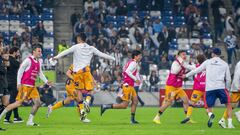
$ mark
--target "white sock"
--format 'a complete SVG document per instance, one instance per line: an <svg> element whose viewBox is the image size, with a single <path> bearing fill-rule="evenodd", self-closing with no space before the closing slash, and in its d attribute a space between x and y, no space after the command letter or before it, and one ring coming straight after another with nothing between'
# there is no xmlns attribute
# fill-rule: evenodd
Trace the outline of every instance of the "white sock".
<svg viewBox="0 0 240 135"><path fill-rule="evenodd" d="M33 121L34 115L30 114L29 117L28 122L33 123Z"/></svg>
<svg viewBox="0 0 240 135"><path fill-rule="evenodd" d="M210 116L214 113L210 112L209 111L208 115L210 119Z"/></svg>
<svg viewBox="0 0 240 135"><path fill-rule="evenodd" d="M4 109L0 116L0 121L4 115L5 117L5 115L8 111L5 109Z"/></svg>
<svg viewBox="0 0 240 135"><path fill-rule="evenodd" d="M225 122L225 119L224 118L220 118L222 119L220 120Z"/></svg>
<svg viewBox="0 0 240 135"><path fill-rule="evenodd" d="M228 124L232 124L232 118L228 118Z"/></svg>

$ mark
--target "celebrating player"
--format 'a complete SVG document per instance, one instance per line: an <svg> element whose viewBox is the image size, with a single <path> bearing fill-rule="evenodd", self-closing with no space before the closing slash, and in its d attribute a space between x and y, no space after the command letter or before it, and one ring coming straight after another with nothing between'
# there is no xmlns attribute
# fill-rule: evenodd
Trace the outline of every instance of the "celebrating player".
<svg viewBox="0 0 240 135"><path fill-rule="evenodd" d="M202 98L205 92L205 80L206 72L204 71L199 73L194 77L193 91L189 104L189 106L187 110L187 114L185 119L181 122L183 124L188 122L189 120L190 122L190 118L192 114L193 108L198 101ZM205 56L203 55L198 55L196 59L197 59L198 64L195 66L198 67L205 61Z"/></svg>
<svg viewBox="0 0 240 135"><path fill-rule="evenodd" d="M234 76L232 83L231 90L231 101L233 109L235 108L237 104L240 100L240 85L239 87L240 81L240 60L236 65L235 67ZM228 114L227 109L226 109L222 118L219 122L219 125L224 128L226 128L227 127L225 121L228 117ZM235 115L238 121L240 122L240 111L236 112L235 111Z"/></svg>
<svg viewBox="0 0 240 135"><path fill-rule="evenodd" d="M196 68L192 66L187 64L185 61L186 61L186 52L182 50L181 49L178 53L178 56L171 66L171 70L167 80L165 94L165 98L160 108L158 113L153 120L153 122L157 124L161 124L160 119L160 117L163 113L172 103L176 98L176 97L180 97L182 99L184 108L184 112L187 113L188 103L188 98L185 92L182 88L183 78L182 80L182 75L185 74L185 70L188 69L190 70Z"/></svg>
<svg viewBox="0 0 240 135"><path fill-rule="evenodd" d="M137 82L135 83L140 84L140 80L137 79L136 75L138 71L137 69L138 67L138 63L141 59L142 56L140 51L135 50L135 51L132 52L132 60L131 60L124 66L122 75L123 75L122 93L121 100L122 100L120 104L111 104L101 105L101 115L108 109L125 109L127 108L130 101L132 101L131 108L131 123L134 124L138 124L138 123L135 119L135 115L136 109L138 102L137 96L136 92L134 88L134 82Z"/></svg>
<svg viewBox="0 0 240 135"><path fill-rule="evenodd" d="M221 50L218 48L214 48L212 52L212 58L202 63L199 67L185 75L188 77L206 70L206 95L205 97L207 110L209 118L208 123L208 127L212 127L213 121L215 117L213 113L212 108L214 105L217 98L219 98L221 103L221 104L225 104L227 109L228 123L228 128L234 128L233 124L232 123L232 107L230 102L230 98L226 89L230 90L231 80L230 72L228 64L219 57L221 54Z"/></svg>
<svg viewBox="0 0 240 135"><path fill-rule="evenodd" d="M65 105L71 104L69 103L73 100L74 100L78 103L77 108L79 113L81 114L81 110L84 110L84 107L82 103L81 104L82 98L81 94L78 94L78 92L75 88L75 84L73 80L73 65L71 65L66 73L66 74L68 78L66 82L66 88L67 94L67 98L62 101L60 101L53 105L54 106L49 105L48 108L47 117L49 117L53 110L57 109ZM86 118L86 115L80 115L80 120L86 123L91 121Z"/></svg>
<svg viewBox="0 0 240 135"><path fill-rule="evenodd" d="M75 88L81 91L81 93L88 94L86 98L86 102L89 104L91 100L91 94L93 93L94 83L94 81L90 71L90 62L94 54L104 58L111 60L115 60L115 58L111 56L101 52L99 50L92 46L90 46L85 42L87 37L86 36L84 33L80 33L80 34L76 36L76 40L77 44L66 50L57 55L58 56L53 57L53 61L58 59L62 57L71 53L73 53L73 79L75 84ZM83 101L82 99L79 103L80 108L81 107L83 103ZM85 111L81 110L81 115L85 116ZM85 108L89 108L88 104Z"/></svg>
<svg viewBox="0 0 240 135"><path fill-rule="evenodd" d="M17 77L17 82L18 94L16 100L17 101L13 103L8 105L3 111L0 116L0 120L2 119L5 114L9 111L22 105L23 101L27 100L32 99L32 100L34 104L32 107L31 114L30 112L29 118L27 122L27 126L40 126L32 121L37 111L40 106L40 99L38 91L35 85L35 82L38 75L39 75L40 79L44 81L46 84L51 85L51 82L48 81L44 75L41 68L41 63L40 65L39 59L42 55L42 52L41 45L34 45L32 48L32 56L29 57L24 60L19 69Z"/></svg>

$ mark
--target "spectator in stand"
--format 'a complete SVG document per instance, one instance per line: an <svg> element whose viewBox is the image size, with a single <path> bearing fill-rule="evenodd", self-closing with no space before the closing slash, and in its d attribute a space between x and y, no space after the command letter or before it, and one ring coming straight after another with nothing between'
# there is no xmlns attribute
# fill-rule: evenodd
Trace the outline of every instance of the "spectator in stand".
<svg viewBox="0 0 240 135"><path fill-rule="evenodd" d="M94 7L94 2L91 0L87 0L84 4L84 10L87 11L88 11L89 7L95 8Z"/></svg>
<svg viewBox="0 0 240 135"><path fill-rule="evenodd" d="M171 65L169 61L168 61L166 56L162 56L161 59L161 60L158 64L158 69L168 69L168 71L171 67Z"/></svg>
<svg viewBox="0 0 240 135"><path fill-rule="evenodd" d="M92 72L92 75L94 79L96 82L97 83L101 82L101 77L95 68Z"/></svg>
<svg viewBox="0 0 240 135"><path fill-rule="evenodd" d="M122 86L122 80L121 76L118 76L115 80L112 85L112 86L111 90L112 89L111 91L119 92Z"/></svg>
<svg viewBox="0 0 240 135"><path fill-rule="evenodd" d="M75 7L74 12L71 16L70 19L72 28L74 29L75 28L75 24L80 20L81 16L77 9Z"/></svg>
<svg viewBox="0 0 240 135"><path fill-rule="evenodd" d="M150 87L149 92L154 92L158 91L158 86L157 85L160 80L159 79L157 75L156 71L153 70L151 73L149 80L150 84Z"/></svg>
<svg viewBox="0 0 240 135"><path fill-rule="evenodd" d="M24 30L21 34L21 40L23 41L29 39L30 39L31 35L31 32L28 26L26 26L25 25Z"/></svg>
<svg viewBox="0 0 240 135"><path fill-rule="evenodd" d="M208 13L209 12L208 8L209 10L208 5L208 0L198 0L196 1L197 5L197 6L200 11L200 15L203 17L208 17L209 16Z"/></svg>
<svg viewBox="0 0 240 135"><path fill-rule="evenodd" d="M85 22L83 18L79 18L81 19L77 21L74 26L73 31L73 37L74 37L78 34L82 32L84 32L85 26L86 26Z"/></svg>
<svg viewBox="0 0 240 135"><path fill-rule="evenodd" d="M102 23L98 23L96 28L95 26L93 29L93 35L97 37L98 39L99 35L103 35L105 38L107 35L107 34L103 27L102 28Z"/></svg>
<svg viewBox="0 0 240 135"><path fill-rule="evenodd" d="M18 47L18 49L21 45L21 42L20 37L16 34L15 34L12 39L12 42L10 46L13 47Z"/></svg>
<svg viewBox="0 0 240 135"><path fill-rule="evenodd" d="M237 42L237 38L236 37L233 33L232 31L228 31L228 33L226 37L224 38L224 42L226 46L227 50L228 60L229 67L231 68L232 64L232 58L233 54L235 51L236 46Z"/></svg>
<svg viewBox="0 0 240 135"><path fill-rule="evenodd" d="M23 10L20 2L18 1L13 1L13 5L10 11L10 14L13 15L20 15L20 14L22 11Z"/></svg>
<svg viewBox="0 0 240 135"><path fill-rule="evenodd" d="M132 11L135 10L136 4L136 0L126 0L126 3L128 11Z"/></svg>
<svg viewBox="0 0 240 135"><path fill-rule="evenodd" d="M101 8L105 10L106 10L106 4L104 0L96 0L98 1L94 2L94 9L97 10L101 9Z"/></svg>
<svg viewBox="0 0 240 135"><path fill-rule="evenodd" d="M151 40L150 36L148 32L147 33L146 32L143 40L142 49L143 50L150 50L151 49L152 50L157 49L157 48L154 43L152 39Z"/></svg>
<svg viewBox="0 0 240 135"><path fill-rule="evenodd" d="M113 26L113 24L111 22L106 30L107 34L108 37L112 37L113 36L113 32L118 30Z"/></svg>
<svg viewBox="0 0 240 135"><path fill-rule="evenodd" d="M215 28L214 26L215 32L215 40L216 42L218 38L221 38L224 26L223 20L224 22L222 14L220 14L220 8L224 8L224 4L225 5L223 1L221 0L214 0L211 4L212 11L214 19L214 24Z"/></svg>
<svg viewBox="0 0 240 135"><path fill-rule="evenodd" d="M150 3L151 1L151 5L150 9L156 11L161 10L162 11L164 7L164 1L162 0L151 0Z"/></svg>
<svg viewBox="0 0 240 135"><path fill-rule="evenodd" d="M141 44L142 44L143 40L143 35L141 34L139 29L136 29L134 33L134 38L135 36L136 43Z"/></svg>
<svg viewBox="0 0 240 135"><path fill-rule="evenodd" d="M111 6L108 6L107 10L109 15L114 16L116 15L117 8L116 3L112 1L110 5Z"/></svg>
<svg viewBox="0 0 240 135"><path fill-rule="evenodd" d="M38 37L39 41L39 42L43 43L44 35L46 35L46 33L47 33L45 29L42 21L40 21L40 23L39 21L37 25L32 31L33 36L34 36Z"/></svg>
<svg viewBox="0 0 240 135"><path fill-rule="evenodd" d="M225 27L227 32L232 32L234 34L235 33L234 30L235 29L234 25L233 14L231 10L228 15L226 17L225 23Z"/></svg>
<svg viewBox="0 0 240 135"><path fill-rule="evenodd" d="M90 66L91 64L91 69L94 70L98 70L101 66L101 64L99 60L99 57L94 57L93 60L92 59ZM95 78L95 77L94 76L94 78Z"/></svg>
<svg viewBox="0 0 240 135"><path fill-rule="evenodd" d="M182 6L181 0L174 0L173 3L172 7L173 5L173 13L174 15L178 15L182 10L183 7Z"/></svg>
<svg viewBox="0 0 240 135"><path fill-rule="evenodd" d="M115 59L115 67L117 65L121 65L122 63L122 56L123 58L122 54L119 49L115 48L114 49L112 55Z"/></svg>
<svg viewBox="0 0 240 135"><path fill-rule="evenodd" d="M118 30L118 34L119 38L128 38L128 33L129 35L128 27L127 29L125 25L122 25L119 31Z"/></svg>
<svg viewBox="0 0 240 135"><path fill-rule="evenodd" d="M141 68L140 73L141 75L145 75L148 76L150 71L149 70L151 62L150 62L149 58L146 53L146 50L143 55L143 57L141 61Z"/></svg>
<svg viewBox="0 0 240 135"><path fill-rule="evenodd" d="M209 33L210 35L211 30L210 26L206 20L204 21L203 21L200 27L199 33L200 37L204 38L204 34Z"/></svg>
<svg viewBox="0 0 240 135"><path fill-rule="evenodd" d="M187 29L185 25L183 27L182 25L177 33L177 37L180 38L187 38Z"/></svg>
<svg viewBox="0 0 240 135"><path fill-rule="evenodd" d="M169 33L167 27L164 26L163 29L164 30L160 32L157 38L158 41L160 45L159 48L159 53L160 55L164 54L168 54L169 46L168 45L168 41Z"/></svg>
<svg viewBox="0 0 240 135"><path fill-rule="evenodd" d="M153 24L153 31L156 35L156 32L158 35L161 31L162 32L164 26L160 19L159 18L155 20Z"/></svg>
<svg viewBox="0 0 240 135"><path fill-rule="evenodd" d="M122 16L126 16L128 11L127 8L127 7L122 0L120 0L116 11L116 14Z"/></svg>
<svg viewBox="0 0 240 135"><path fill-rule="evenodd" d="M29 57L31 54L31 50L32 46L29 40L29 38L25 40L24 40L22 44L21 45L20 50L22 58L22 61L26 59L25 58Z"/></svg>
<svg viewBox="0 0 240 135"><path fill-rule="evenodd" d="M91 19L96 21L98 18L94 11L94 8L90 6L89 6L85 13L84 14L84 19L87 20L91 20Z"/></svg>
<svg viewBox="0 0 240 135"><path fill-rule="evenodd" d="M29 4L28 2L25 8L26 10L30 10L30 13L33 15L37 15L41 14L43 10L41 6L40 8L40 6L36 4L34 0L30 1L29 0Z"/></svg>
<svg viewBox="0 0 240 135"><path fill-rule="evenodd" d="M96 45L98 50L100 50L102 52L108 51L109 49L109 43L107 39L102 35L100 35L97 41L97 44Z"/></svg>
<svg viewBox="0 0 240 135"><path fill-rule="evenodd" d="M153 50L150 52L149 61L151 61L151 64L156 64L160 62L158 61L160 61L158 56L156 54L156 50Z"/></svg>

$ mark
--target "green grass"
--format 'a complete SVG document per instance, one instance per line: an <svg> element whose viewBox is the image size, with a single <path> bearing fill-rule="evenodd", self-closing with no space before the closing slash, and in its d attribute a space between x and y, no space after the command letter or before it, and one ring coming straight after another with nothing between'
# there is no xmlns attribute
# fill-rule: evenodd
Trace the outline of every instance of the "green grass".
<svg viewBox="0 0 240 135"><path fill-rule="evenodd" d="M51 114L50 118L45 118L47 108L42 106L36 116L35 121L41 125L38 127L28 127L24 124L26 123L18 124L4 125L2 124L0 125L8 130L4 132L0 130L0 135L174 135L172 134L181 135L191 134L194 135L236 135L240 133L240 124L233 118L234 125L236 126L236 129L223 129L218 126L217 122L220 118L224 110L223 108L217 108L213 110L216 115L216 119L212 128L208 128L206 124L208 119L204 109L195 109L193 113L193 119L199 123L193 124L189 124L181 125L180 122L185 117L182 108L171 108L166 111L161 119L162 125L157 125L151 122L156 113L158 108L139 107L136 114L136 119L141 123L138 125L130 125L129 119L130 109L122 110L110 110L106 111L102 117L99 114L99 108L97 107L92 108L91 113L87 116L93 122L85 124L80 122L75 108L71 107L67 107L56 110ZM30 107L21 107L19 111L21 116L26 120L30 111Z"/></svg>
<svg viewBox="0 0 240 135"><path fill-rule="evenodd" d="M49 81L56 82L56 74L55 70L50 70L48 71L43 71L44 74ZM36 86L38 86L44 84L42 80L38 77L36 81Z"/></svg>

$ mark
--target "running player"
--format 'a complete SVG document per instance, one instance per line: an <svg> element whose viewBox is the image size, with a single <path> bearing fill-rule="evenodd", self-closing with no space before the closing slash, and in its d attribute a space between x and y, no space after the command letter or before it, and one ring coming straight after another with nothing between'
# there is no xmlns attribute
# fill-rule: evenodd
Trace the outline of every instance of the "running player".
<svg viewBox="0 0 240 135"><path fill-rule="evenodd" d="M189 104L189 106L187 112L186 118L182 121L180 122L183 124L189 122L190 120L191 114L192 116L193 107L195 107L196 103L202 98L205 92L205 82L206 72L204 71L199 73L194 77L193 91ZM200 66L205 60L205 56L203 55L198 55L196 59L197 59L197 63L196 67ZM192 123L194 123L193 121Z"/></svg>
<svg viewBox="0 0 240 135"><path fill-rule="evenodd" d="M188 69L190 70L195 68L195 66L188 65L186 62L186 53L184 50L180 50L178 53L178 57L176 59L173 63L171 67L170 73L169 75L166 83L165 98L159 110L159 111L153 120L153 122L157 124L161 124L160 119L160 117L163 113L172 103L176 98L177 97L181 98L183 102L184 110L185 114L187 113L188 103L188 98L185 92L182 88L183 81L182 77L183 73L184 75L187 68Z"/></svg>
<svg viewBox="0 0 240 135"><path fill-rule="evenodd" d="M137 79L136 75L138 71L137 69L138 67L138 62L141 60L142 56L140 51L135 50L135 51L132 52L132 60L131 60L124 66L122 75L123 75L122 93L121 98L121 103L119 104L109 104L101 105L101 117L107 109L125 109L127 108L130 101L132 101L131 108L131 123L134 124L138 124L138 123L135 119L135 115L136 109L138 102L137 96L136 92L134 88L134 82L137 82L135 83L140 84L140 80Z"/></svg>
<svg viewBox="0 0 240 135"><path fill-rule="evenodd" d="M209 118L208 123L207 122L208 127L212 127L213 121L215 117L213 113L212 107L213 107L217 98L219 98L221 103L221 104L225 104L227 109L228 123L228 128L235 128L232 123L232 107L230 102L230 98L227 91L225 89L230 90L231 84L231 79L229 67L227 63L220 58L221 52L222 51L218 48L214 48L212 52L212 58L202 63L199 67L185 75L182 76L185 77L189 77L196 74L206 70L206 97L205 95L206 106Z"/></svg>
<svg viewBox="0 0 240 135"><path fill-rule="evenodd" d="M231 90L231 98L230 96L231 100L233 110L235 108L236 108L237 103L240 101L240 85L239 87L240 81L240 60L236 65L235 67L234 76L232 83ZM228 117L227 113L228 114L227 110L225 110L224 114L220 121L219 120L219 124L222 128L226 128L227 127L225 121L225 119L226 121ZM240 122L240 111L236 112L235 111L235 115L238 121Z"/></svg>
<svg viewBox="0 0 240 135"><path fill-rule="evenodd" d="M32 109L27 122L27 126L40 126L32 121L38 109L41 105L40 104L40 99L38 91L35 85L35 82L38 75L42 81L43 80L45 84L51 85L51 82L48 81L44 75L41 68L41 63L40 65L39 59L42 55L42 49L41 45L34 45L32 48L32 56L29 57L24 60L21 65L18 72L17 78L17 82L18 94L16 100L17 101L13 103L8 105L3 111L0 116L0 120L2 119L5 114L9 111L22 105L23 101L29 100L32 99L33 103Z"/></svg>
<svg viewBox="0 0 240 135"><path fill-rule="evenodd" d="M82 97L75 88L75 84L73 80L73 65L71 65L66 73L66 74L68 78L66 82L66 88L67 94L67 98L62 101L57 102L57 103L52 106L50 104L48 107L47 118L49 117L53 110L55 110L64 106L65 105L71 104L69 103L73 100L74 100L78 103L77 108L77 109L80 114L81 110L84 110L84 107L82 103L81 105ZM86 115L81 115L80 116L80 120L86 123L91 121L86 118Z"/></svg>
<svg viewBox="0 0 240 135"><path fill-rule="evenodd" d="M94 54L104 58L111 60L115 60L115 58L111 56L101 52L97 49L95 47L91 46L86 43L86 35L83 33L81 33L76 36L76 40L77 44L66 50L57 55L58 56L53 57L53 61L57 60L58 59L71 53L73 53L73 78L75 85L75 87L76 89L81 91L81 93L88 94L86 98L86 102L87 102L86 108L89 108L89 104L91 100L91 95L93 92L94 84L94 80L91 74L90 67L90 62ZM82 99L79 103L79 106L83 106L80 104L83 104L83 100ZM81 115L85 115L85 111L81 111Z"/></svg>

